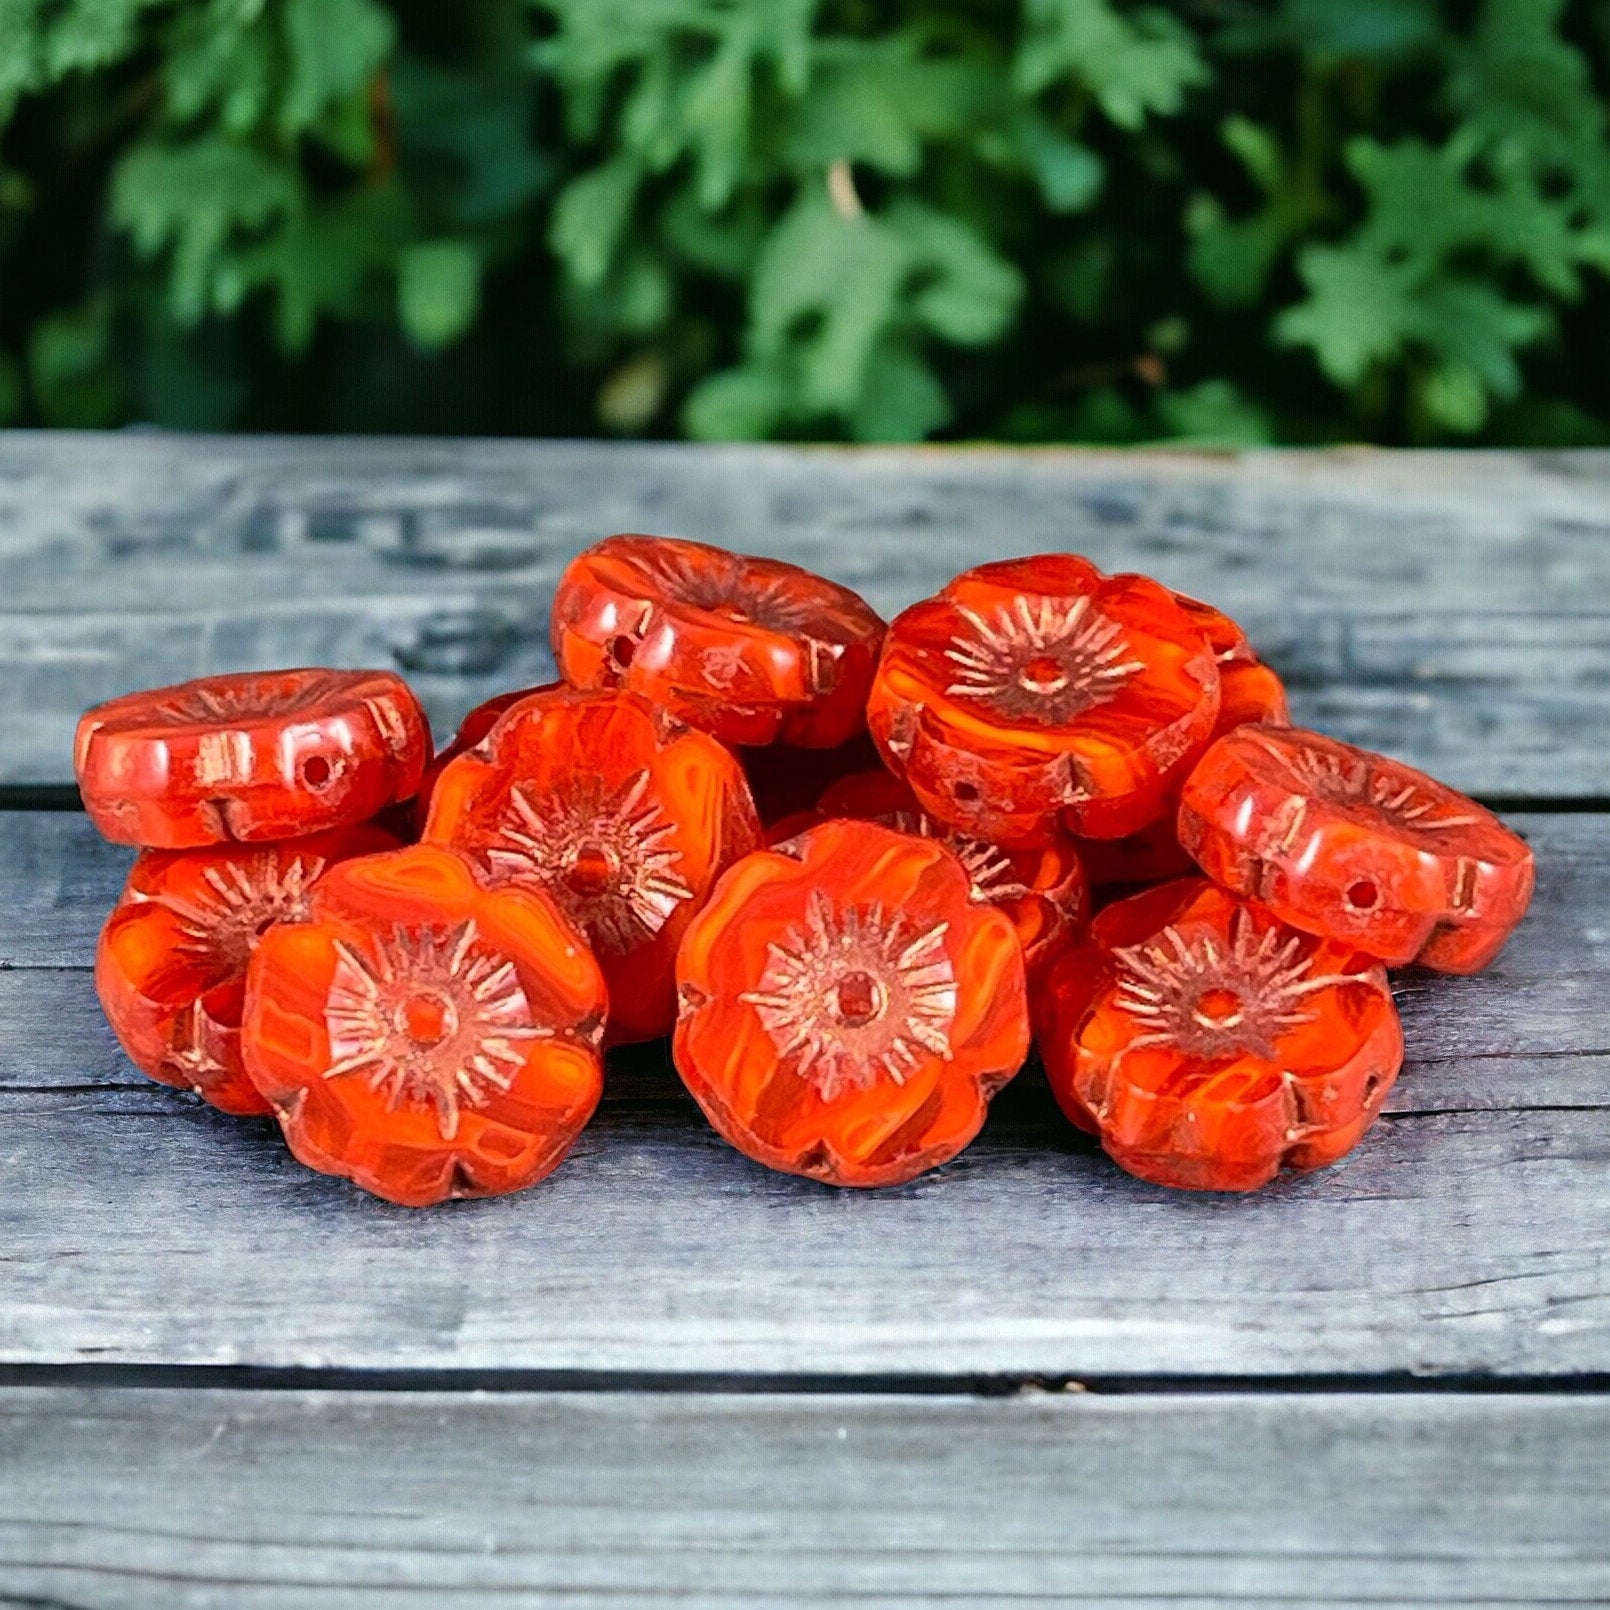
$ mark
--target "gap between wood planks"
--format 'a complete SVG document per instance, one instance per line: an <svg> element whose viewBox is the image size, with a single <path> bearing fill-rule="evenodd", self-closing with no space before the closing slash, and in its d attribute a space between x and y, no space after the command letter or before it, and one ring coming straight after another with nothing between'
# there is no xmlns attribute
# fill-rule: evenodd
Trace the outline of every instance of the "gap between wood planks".
<svg viewBox="0 0 1610 1610"><path fill-rule="evenodd" d="M0 1365L0 1389L69 1387L292 1392L316 1391L422 1393L596 1393L883 1396L1009 1398L1034 1395L1167 1396L1185 1397L1331 1395L1599 1397L1610 1395L1610 1372L1504 1376L1486 1372L1423 1377L1409 1372L1187 1376L1170 1374L1092 1375L885 1373L832 1374L520 1369L373 1369L330 1367L281 1368L223 1365L77 1363Z"/></svg>

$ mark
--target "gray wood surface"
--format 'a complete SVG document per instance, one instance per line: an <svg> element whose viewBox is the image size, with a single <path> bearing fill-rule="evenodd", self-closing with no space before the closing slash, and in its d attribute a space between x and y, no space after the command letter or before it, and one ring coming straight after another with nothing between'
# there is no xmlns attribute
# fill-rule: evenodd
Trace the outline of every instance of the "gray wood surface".
<svg viewBox="0 0 1610 1610"><path fill-rule="evenodd" d="M1610 1405L1603 1397L1027 1397L995 1402L961 1397L361 1393L30 1389L0 1392L0 1604L128 1610L463 1604L890 1606L1091 1604L1177 1610L1303 1604L1337 1607L1550 1606L1610 1602L1610 1507L1604 1476Z"/></svg>
<svg viewBox="0 0 1610 1610"><path fill-rule="evenodd" d="M953 1165L902 1190L857 1195L765 1172L711 1134L655 1048L616 1058L603 1110L552 1179L519 1197L416 1214L295 1166L269 1124L231 1122L133 1074L100 1018L87 971L95 921L111 902L124 853L100 848L77 815L0 813L0 905L12 919L0 948L0 1195L8 1219L0 1268L0 1360L720 1373L1013 1375L1570 1374L1610 1372L1610 1042L1610 816L1561 814L1517 818L1539 851L1541 884L1534 913L1493 970L1475 979L1405 978L1401 990L1411 1057L1383 1121L1345 1165L1241 1200L1171 1193L1127 1179L1063 1124L1034 1073L1003 1094L981 1140Z"/></svg>
<svg viewBox="0 0 1610 1610"><path fill-rule="evenodd" d="M254 664L393 664L415 681L443 732L479 697L547 674L546 602L565 558L612 529L671 531L792 558L841 577L889 613L981 557L1065 547L1151 573L1231 609L1292 683L1297 716L1492 796L1570 803L1574 813L1517 815L1541 862L1535 911L1497 966L1481 978L1400 980L1410 1062L1379 1125L1343 1166L1242 1199L1171 1194L1125 1178L1063 1123L1033 1069L1003 1093L979 1142L946 1170L891 1193L844 1193L759 1170L713 1136L656 1048L615 1056L600 1114L554 1177L523 1196L411 1214L295 1166L269 1123L230 1121L135 1074L100 1017L88 967L127 860L74 814L0 809L0 1605L40 1610L260 1610L403 1605L1120 1604L1131 1607L1553 1605L1610 1603L1610 817L1610 506L1610 454L1151 454L0 436L0 785L67 783L71 725L84 705L136 686ZM1123 1394L1022 1390L1033 1380L1127 1386Z"/></svg>
<svg viewBox="0 0 1610 1610"><path fill-rule="evenodd" d="M559 567L576 549L615 529L674 532L791 558L838 576L890 612L985 557L1060 548L1083 549L1111 568L1139 567L1234 611L1292 683L1298 717L1421 764L1468 790L1532 797L1610 794L1610 748L1582 741L1610 720L1610 455L1309 453L1207 454L812 449L563 443L225 439L16 433L0 436L0 783L66 783L72 723L84 706L134 687L259 664L394 664L416 683L444 732L475 699L547 675L546 608Z"/></svg>

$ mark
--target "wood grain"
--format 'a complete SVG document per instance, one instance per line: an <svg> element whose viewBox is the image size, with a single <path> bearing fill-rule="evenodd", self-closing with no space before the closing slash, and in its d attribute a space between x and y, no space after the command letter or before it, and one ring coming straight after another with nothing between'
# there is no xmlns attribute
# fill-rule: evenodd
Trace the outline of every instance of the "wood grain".
<svg viewBox="0 0 1610 1610"><path fill-rule="evenodd" d="M1077 1604L1186 1607L1604 1604L1610 1597L1610 1502L1604 1462L1610 1407L1603 1398L1480 1397L912 1397L250 1392L50 1389L0 1391L0 1603L124 1610L242 1607L475 1604L891 1606Z"/></svg>
<svg viewBox="0 0 1610 1610"><path fill-rule="evenodd" d="M788 557L838 576L890 613L982 558L1068 547L1087 551L1110 568L1140 568L1234 611L1292 683L1298 718L1420 763L1465 789L1533 798L1610 795L1610 749L1590 740L1610 719L1610 454L1204 453L808 449L578 443L225 439L11 434L0 438L0 684L0 784L67 782L71 725L86 705L130 688L247 666L306 663L394 665L415 681L443 732L479 697L547 675L546 608L560 566L576 549L615 529L675 532Z"/></svg>
<svg viewBox="0 0 1610 1610"><path fill-rule="evenodd" d="M1243 1200L1164 1192L1127 1179L1065 1126L1033 1072L1003 1094L980 1141L953 1165L903 1190L857 1195L762 1171L711 1134L656 1048L615 1058L604 1108L552 1179L520 1197L411 1214L295 1166L268 1123L233 1123L134 1075L101 1020L86 970L96 919L111 901L123 852L98 850L80 817L0 813L0 906L13 913L0 979L0 1199L9 1205L0 1272L0 1360L655 1372L1216 1375L1610 1372L1610 1039L1610 816L1521 817L1541 859L1537 908L1494 970L1475 979L1406 978L1401 987L1411 1058L1385 1119L1344 1166Z"/></svg>

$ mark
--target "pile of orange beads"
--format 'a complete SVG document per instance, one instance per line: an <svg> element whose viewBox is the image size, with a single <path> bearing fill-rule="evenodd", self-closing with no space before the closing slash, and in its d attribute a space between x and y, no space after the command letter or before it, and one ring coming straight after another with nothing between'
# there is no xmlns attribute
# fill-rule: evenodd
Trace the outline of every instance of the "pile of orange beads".
<svg viewBox="0 0 1610 1610"><path fill-rule="evenodd" d="M671 1036L675 1068L716 1131L763 1165L844 1186L899 1185L959 1154L1036 1043L1056 1102L1126 1171L1160 1185L1237 1192L1344 1157L1381 1111L1405 1051L1386 966L1469 973L1491 962L1530 902L1532 854L1491 812L1402 764L1290 725L1281 682L1224 614L1139 575L1108 575L1073 554L987 563L885 624L855 593L794 566L664 537L616 536L574 559L555 595L552 644L563 682L503 694L474 710L438 757L417 699L392 673L297 670L221 676L110 701L83 716L74 755L84 804L103 834L140 851L100 940L95 977L108 1020L136 1066L235 1115L274 1115L297 1159L407 1206L516 1191L556 1168L598 1104L607 1046Z"/></svg>

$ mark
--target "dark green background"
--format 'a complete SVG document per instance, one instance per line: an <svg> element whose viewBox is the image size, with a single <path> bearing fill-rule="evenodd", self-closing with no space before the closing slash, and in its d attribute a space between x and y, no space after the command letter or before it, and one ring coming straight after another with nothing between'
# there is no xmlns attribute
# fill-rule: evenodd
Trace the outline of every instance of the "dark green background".
<svg viewBox="0 0 1610 1610"><path fill-rule="evenodd" d="M1610 439L1606 271L1610 264L1610 168L1604 98L1610 4L1555 0L1219 0L1143 5L1114 0L84 0L0 0L0 422L206 428L921 439L1582 443Z"/></svg>

